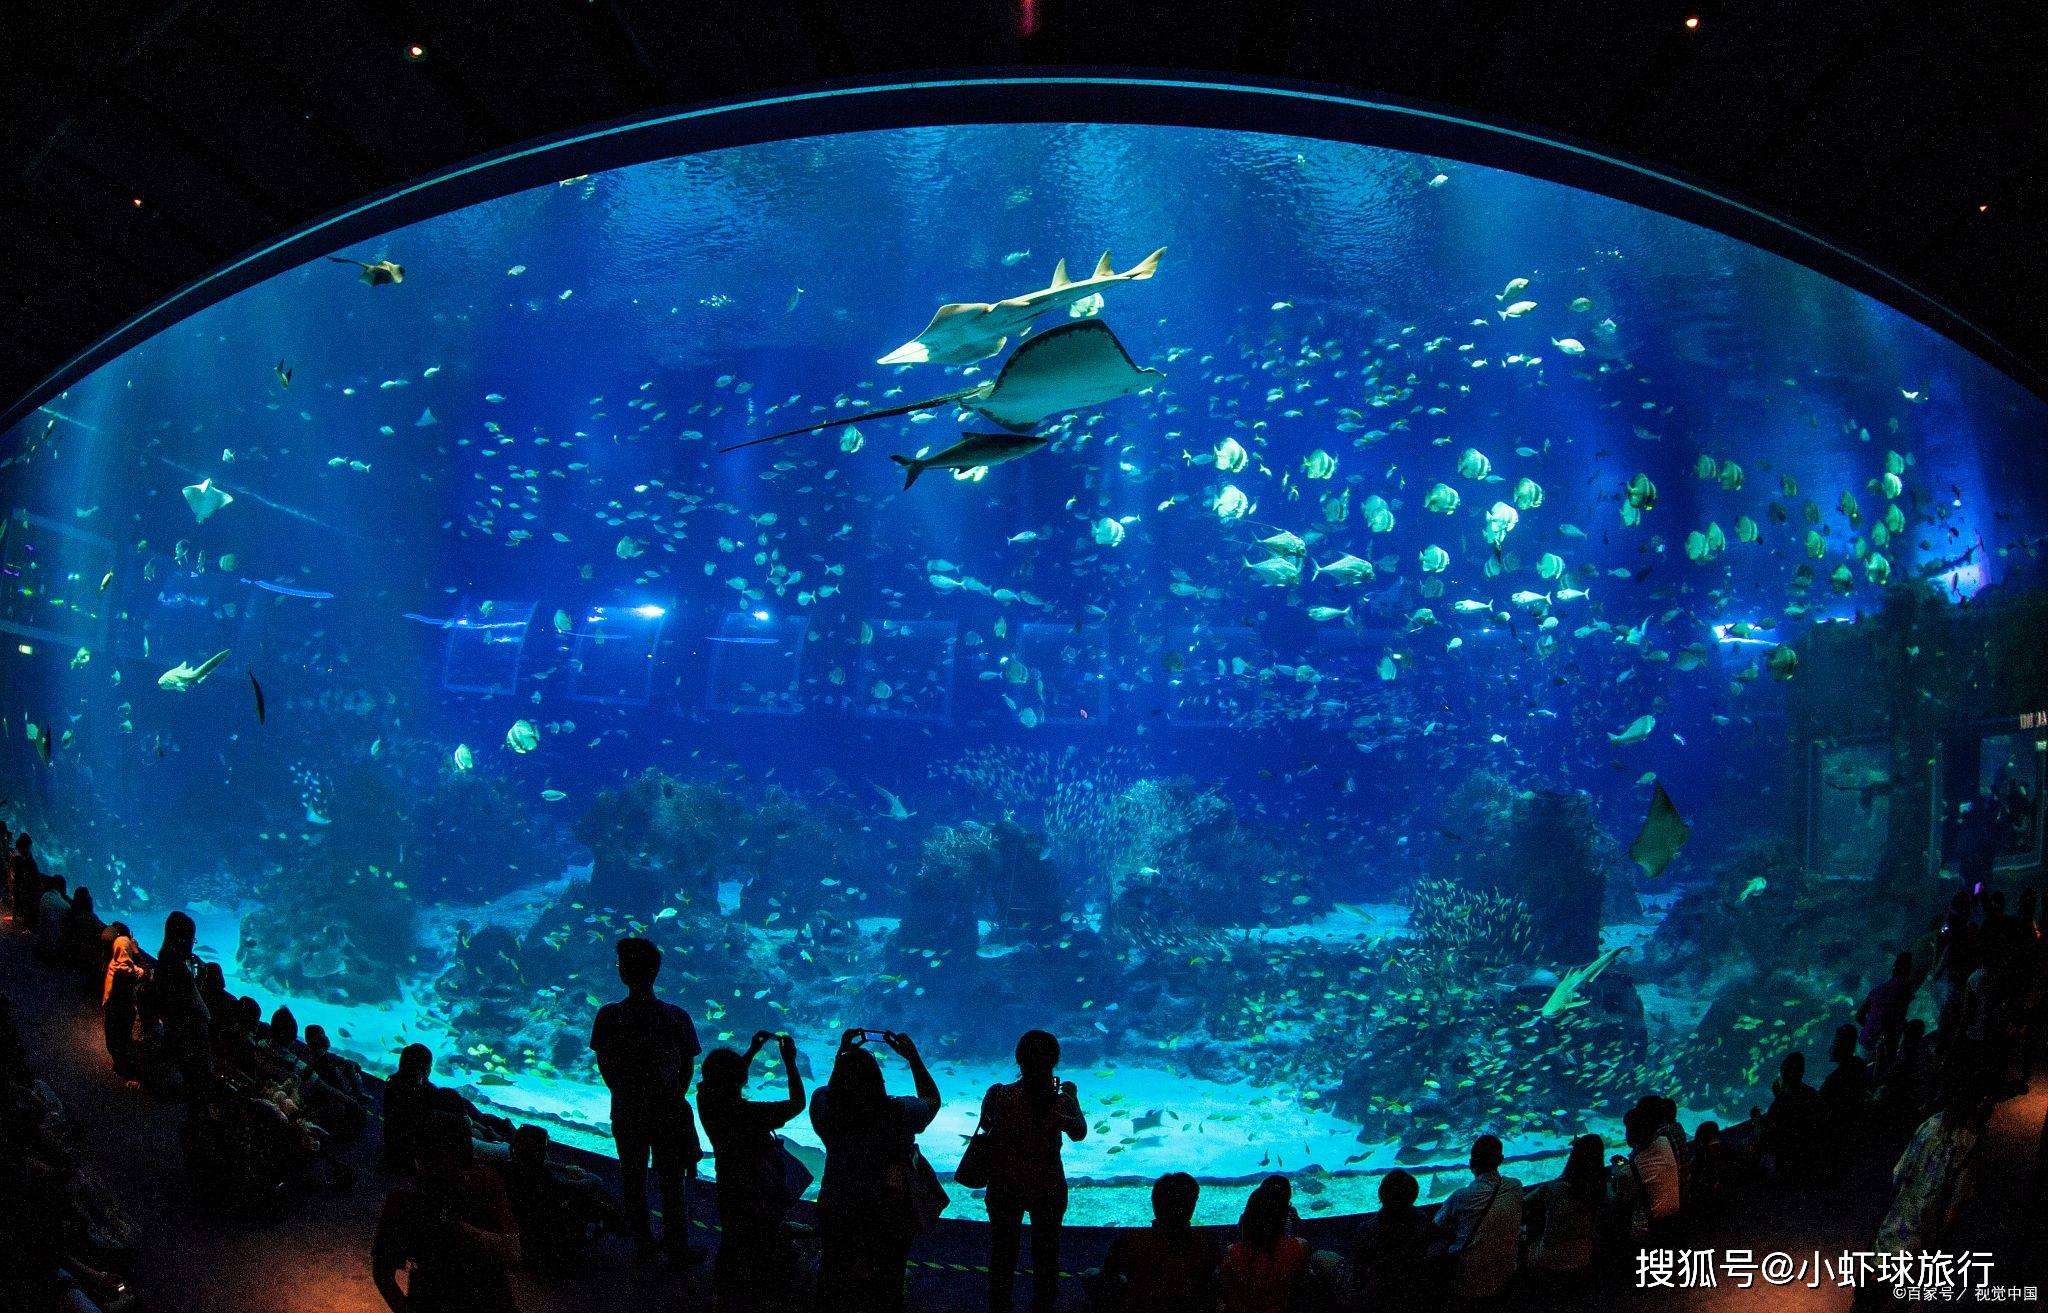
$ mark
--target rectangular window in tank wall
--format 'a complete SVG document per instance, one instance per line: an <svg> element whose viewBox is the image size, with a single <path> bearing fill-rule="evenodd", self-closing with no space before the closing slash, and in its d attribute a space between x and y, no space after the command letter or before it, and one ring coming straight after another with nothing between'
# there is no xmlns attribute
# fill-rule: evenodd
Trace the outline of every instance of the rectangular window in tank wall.
<svg viewBox="0 0 2048 1313"><path fill-rule="evenodd" d="M801 616L779 616L765 609L723 613L708 640L711 647L706 696L706 709L738 713L795 715L803 709L800 680L809 620Z"/></svg>
<svg viewBox="0 0 2048 1313"><path fill-rule="evenodd" d="M456 693L497 696L511 695L516 691L527 636L536 603L484 599L473 603L466 598L448 627L442 678L443 690Z"/></svg>
<svg viewBox="0 0 2048 1313"><path fill-rule="evenodd" d="M2048 781L2048 739L2040 729L2026 728L2024 716L1948 728L1942 732L1933 797L1930 849L1937 871L1945 867L1970 884L1986 878L1995 871L2038 868L2043 858L2043 790Z"/></svg>
<svg viewBox="0 0 2048 1313"><path fill-rule="evenodd" d="M113 596L99 582L115 569L116 546L109 540L74 525L19 510L0 524L7 531L0 539L0 632L65 648L103 646Z"/></svg>
<svg viewBox="0 0 2048 1313"><path fill-rule="evenodd" d="M1891 756L1889 740L1875 738L1850 741L1828 739L1810 744L1805 866L1809 873L1828 879L1869 880L1877 876L1888 841L1891 819Z"/></svg>
<svg viewBox="0 0 2048 1313"><path fill-rule="evenodd" d="M596 606L581 609L570 627L571 653L568 695L575 702L643 706L651 701L653 677L663 633L673 604L672 600L666 603L645 602L631 605Z"/></svg>
<svg viewBox="0 0 2048 1313"><path fill-rule="evenodd" d="M1254 628L1241 626L1223 627L1193 626L1174 631L1164 656L1167 691L1164 715L1175 724L1194 727L1212 727L1235 724L1255 713L1261 696L1260 672L1268 656Z"/></svg>
<svg viewBox="0 0 2048 1313"><path fill-rule="evenodd" d="M1018 631L1016 659L1022 663L1027 683L1041 704L1041 720L1053 724L1106 724L1109 707L1109 661L1107 648L1094 629L1077 630L1070 624L1026 623Z"/></svg>
<svg viewBox="0 0 2048 1313"><path fill-rule="evenodd" d="M860 644L860 674L853 705L865 714L878 717L944 723L951 722L957 627L952 621L910 621L870 617L861 629L865 640Z"/></svg>

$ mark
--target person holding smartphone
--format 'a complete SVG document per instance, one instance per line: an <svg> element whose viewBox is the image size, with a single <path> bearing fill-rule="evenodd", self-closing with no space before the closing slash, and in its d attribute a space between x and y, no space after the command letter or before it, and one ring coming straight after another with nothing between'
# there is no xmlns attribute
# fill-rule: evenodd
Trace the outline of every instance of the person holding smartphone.
<svg viewBox="0 0 2048 1313"><path fill-rule="evenodd" d="M940 1092L910 1036L893 1032L852 1029L843 1034L830 1079L811 1099L811 1120L825 1147L826 1157L818 1201L820 1236L819 1290L840 1313L901 1313L908 1256L919 1225L915 1164L916 1136L932 1122L941 1104ZM909 1064L916 1091L914 1096L889 1096L872 1045L878 1041Z"/></svg>
<svg viewBox="0 0 2048 1313"><path fill-rule="evenodd" d="M714 1155L720 1235L714 1270L716 1305L720 1313L763 1307L783 1299L795 1262L783 1226L792 1199L776 1132L805 1109L806 1097L792 1036L759 1031L743 1054L721 1046L703 1057L700 1068L698 1113ZM780 1100L750 1100L743 1097L752 1059L772 1043L776 1046L787 1083L787 1097Z"/></svg>
<svg viewBox="0 0 2048 1313"><path fill-rule="evenodd" d="M1062 1162L1062 1139L1083 1140L1089 1128L1078 1106L1077 1086L1055 1075L1061 1049L1057 1038L1044 1030L1031 1030L1020 1037L1014 1054L1021 1075L1015 1083L991 1085L982 1102L981 1126L988 1139L990 1177L985 1199L991 1230L988 1301L991 1313L1010 1313L1024 1216L1030 1216L1034 1313L1051 1313L1058 1300L1060 1230L1069 1195Z"/></svg>

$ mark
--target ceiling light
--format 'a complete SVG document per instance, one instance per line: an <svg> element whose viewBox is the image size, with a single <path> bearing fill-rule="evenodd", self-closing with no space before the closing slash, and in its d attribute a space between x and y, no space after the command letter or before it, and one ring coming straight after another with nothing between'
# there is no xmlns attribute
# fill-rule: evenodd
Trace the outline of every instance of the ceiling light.
<svg viewBox="0 0 2048 1313"><path fill-rule="evenodd" d="M1684 25L1687 30L1691 31L1695 31L1699 29L1701 21L1697 15L1691 15L1684 18Z"/></svg>
<svg viewBox="0 0 2048 1313"><path fill-rule="evenodd" d="M405 48L404 57L410 62L418 63L424 60L426 53L424 47L417 43L412 43Z"/></svg>

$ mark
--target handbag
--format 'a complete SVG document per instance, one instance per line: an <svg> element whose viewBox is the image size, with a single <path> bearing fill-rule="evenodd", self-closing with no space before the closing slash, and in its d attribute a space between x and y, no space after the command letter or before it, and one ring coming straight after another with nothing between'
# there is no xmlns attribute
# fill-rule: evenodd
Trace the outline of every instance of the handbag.
<svg viewBox="0 0 2048 1313"><path fill-rule="evenodd" d="M932 1228L950 1202L950 1198L940 1182L934 1169L921 1151L913 1147L910 1160L910 1197L916 1231L921 1233Z"/></svg>
<svg viewBox="0 0 2048 1313"><path fill-rule="evenodd" d="M786 1137L776 1134L775 1140L781 1180L787 1202L799 1201L816 1177L804 1161L792 1151Z"/></svg>
<svg viewBox="0 0 2048 1313"><path fill-rule="evenodd" d="M987 1189L992 1180L993 1156L990 1140L978 1118L976 1128L969 1137L953 1176L957 1184L971 1190Z"/></svg>

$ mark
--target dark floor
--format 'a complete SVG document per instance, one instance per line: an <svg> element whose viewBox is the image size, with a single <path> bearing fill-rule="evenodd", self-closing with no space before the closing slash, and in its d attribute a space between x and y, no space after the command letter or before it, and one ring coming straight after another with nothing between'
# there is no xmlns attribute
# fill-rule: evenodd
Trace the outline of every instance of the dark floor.
<svg viewBox="0 0 2048 1313"><path fill-rule="evenodd" d="M83 1131L84 1152L119 1195L141 1231L131 1274L151 1313L349 1313L382 1308L369 1276L367 1250L387 1180L370 1139L351 1152L361 1174L352 1192L312 1192L290 1218L259 1228L216 1216L187 1188L178 1143L182 1106L122 1087L111 1075L101 1046L95 993L33 960L23 936L0 933L0 988L12 996L31 1058ZM2048 1132L2048 1075L2038 1075L2029 1094L2001 1105L1994 1120L1979 1191L1953 1247L1996 1254L1997 1285L2044 1285L2041 1259L2048 1250L2048 1205L2041 1154ZM1689 1248L1749 1247L1759 1259L1776 1250L1807 1261L1867 1248L1886 1204L1889 1156L1874 1153L1829 1184L1802 1189L1766 1185L1737 1196L1717 1231L1686 1242ZM705 1277L636 1265L624 1245L614 1242L585 1275L541 1281L520 1276L516 1290L524 1313L601 1309L666 1310L708 1307ZM1521 1297L1515 1307L1532 1309L1757 1310L1791 1313L1848 1308L1848 1290L1769 1285L1638 1292L1630 1288ZM984 1307L982 1280L974 1269L984 1258L985 1233L971 1222L946 1223L919 1247L910 1304L918 1312ZM1075 1271L1095 1264L1109 1240L1107 1231L1073 1231L1067 1238L1064 1266ZM1064 1308L1084 1308L1077 1283L1070 1282ZM955 1203L954 1212L979 1217L978 1204Z"/></svg>

